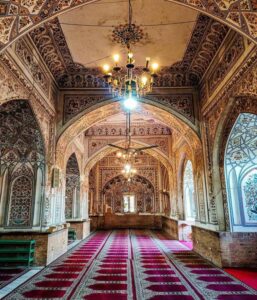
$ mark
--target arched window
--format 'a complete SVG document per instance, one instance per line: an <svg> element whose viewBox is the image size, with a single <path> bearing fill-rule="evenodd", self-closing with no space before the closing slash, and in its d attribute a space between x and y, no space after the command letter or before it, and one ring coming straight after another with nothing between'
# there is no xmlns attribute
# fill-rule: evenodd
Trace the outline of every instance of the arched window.
<svg viewBox="0 0 257 300"><path fill-rule="evenodd" d="M225 175L231 226L232 231L257 231L257 115L246 113L239 114L239 116L234 125L229 137L225 153Z"/></svg>
<svg viewBox="0 0 257 300"><path fill-rule="evenodd" d="M195 195L194 183L193 170L191 161L187 161L184 172L183 183L183 187L185 215L185 219L189 221L194 221L196 217Z"/></svg>

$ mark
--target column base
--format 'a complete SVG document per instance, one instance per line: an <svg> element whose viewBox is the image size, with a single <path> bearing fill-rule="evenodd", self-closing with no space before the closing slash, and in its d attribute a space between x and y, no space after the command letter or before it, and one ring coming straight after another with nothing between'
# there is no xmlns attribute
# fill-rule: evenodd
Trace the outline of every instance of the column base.
<svg viewBox="0 0 257 300"><path fill-rule="evenodd" d="M198 253L205 258L209 260L216 265L223 268L233 268L237 267L256 268L257 266L257 233L233 232L218 232L203 228L200 228L196 226L192 226L193 247L194 251Z"/></svg>
<svg viewBox="0 0 257 300"><path fill-rule="evenodd" d="M81 240L87 237L90 233L90 220L84 220L80 221L76 220L71 220L67 222L70 223L70 228L71 228L75 229L76 233L77 239Z"/></svg>
<svg viewBox="0 0 257 300"><path fill-rule="evenodd" d="M51 227L48 231L42 232L33 231L29 232L18 232L20 231L12 232L8 231L0 232L0 240L35 240L36 244L35 245L34 266L44 266L49 264L67 251L68 237L68 232L67 228L64 228L57 230Z"/></svg>

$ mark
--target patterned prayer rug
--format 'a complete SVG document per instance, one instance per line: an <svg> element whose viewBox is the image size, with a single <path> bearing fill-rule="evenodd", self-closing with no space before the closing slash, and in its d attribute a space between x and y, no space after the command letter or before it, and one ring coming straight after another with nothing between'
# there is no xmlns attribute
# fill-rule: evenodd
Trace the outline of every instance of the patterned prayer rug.
<svg viewBox="0 0 257 300"><path fill-rule="evenodd" d="M0 289L9 284L13 281L15 280L22 275L29 271L29 268L15 267L1 267L0 270Z"/></svg>
<svg viewBox="0 0 257 300"><path fill-rule="evenodd" d="M19 300L24 299L75 299L98 300L146 300L150 299L157 300L191 300L196 299L241 300L257 300L257 292L215 266L203 259L184 245L177 241L167 239L165 235L156 232L141 230L116 230L114 231L100 231L93 234L11 293L5 299Z"/></svg>

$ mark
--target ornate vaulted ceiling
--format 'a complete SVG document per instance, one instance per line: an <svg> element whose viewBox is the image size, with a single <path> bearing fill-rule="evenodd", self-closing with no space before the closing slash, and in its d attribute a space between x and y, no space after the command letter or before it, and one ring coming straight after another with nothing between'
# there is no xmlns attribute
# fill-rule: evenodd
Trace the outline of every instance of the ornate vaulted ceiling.
<svg viewBox="0 0 257 300"><path fill-rule="evenodd" d="M21 1L13 0L5 0L0 2L0 51L2 50L15 40L16 38L34 28L38 24L62 13L87 4L91 4L95 2L99 2L99 0L69 0L65 1L61 0L25 0ZM207 14L223 22L236 29L256 42L257 38L256 22L257 18L256 5L256 0L222 0L218 1L214 0L205 1L199 0L183 0L165 0L168 2L175 2ZM158 1L160 4L161 0Z"/></svg>
<svg viewBox="0 0 257 300"><path fill-rule="evenodd" d="M169 3L167 8L165 2L155 7L155 0L142 0L134 2L140 7L135 10L135 20L140 24L152 24L173 22L178 20L197 21L194 23L156 27L145 27L148 36L144 44L140 44L135 48L136 56L139 65L144 63L145 56L151 56L161 63L162 67L155 82L155 87L193 86L197 85L228 32L228 27L206 16L197 14L185 8ZM64 88L101 88L106 87L100 66L111 58L107 58L90 64L87 63L112 54L117 50L115 45L110 39L112 28L93 28L72 26L64 24L100 24L115 25L126 20L127 10L124 6L122 10L113 9L112 4L96 4L86 9L82 7L52 20L40 26L29 34L53 74L59 87ZM93 9L98 12L93 13Z"/></svg>
<svg viewBox="0 0 257 300"><path fill-rule="evenodd" d="M191 9L175 4L162 1L150 0L138 0L132 1L133 13L133 20L137 25L141 25L145 36L142 41L132 47L136 60L136 65L144 66L146 56L158 61L161 66L170 66L182 60L184 54L194 26L198 13ZM126 49L117 44L112 42L112 33L113 27L128 21L128 1L116 2L108 0L104 0L81 8L73 10L60 16L59 20L69 48L74 61L88 67L100 67L104 62L112 63L112 55L116 53L124 54L122 64L125 65L126 61ZM163 26L143 26L146 25L154 25L162 23L167 24L172 22L177 24ZM97 25L102 27L78 26L75 24L90 25ZM190 21L191 23L178 24L182 21L185 22Z"/></svg>

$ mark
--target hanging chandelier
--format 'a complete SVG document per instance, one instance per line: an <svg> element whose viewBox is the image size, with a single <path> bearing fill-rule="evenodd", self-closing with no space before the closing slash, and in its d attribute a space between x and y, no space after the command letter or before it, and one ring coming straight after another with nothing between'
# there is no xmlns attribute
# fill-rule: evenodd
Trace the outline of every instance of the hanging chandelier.
<svg viewBox="0 0 257 300"><path fill-rule="evenodd" d="M113 56L114 64L112 68L107 64L103 65L104 78L108 85L113 96L118 96L126 98L139 97L144 96L152 91L154 80L157 76L159 65L155 63L150 64L150 57L146 58L145 67L140 71L135 72L135 61L131 46L141 41L144 37L144 33L141 27L133 23L132 22L132 9L131 0L128 0L129 4L129 22L126 24L121 24L115 27L112 33L112 41L126 47L127 53L127 62L125 70L119 66L120 57L118 53Z"/></svg>
<svg viewBox="0 0 257 300"><path fill-rule="evenodd" d="M132 147L132 142L131 121L131 112L129 109L126 114L126 132L125 147L123 147L116 145L112 144L108 144L108 146L118 149L117 153L116 154L117 158L123 163L123 168L122 173L125 178L130 182L135 174L137 173L136 167L132 167L135 165L138 154L145 150L158 147L158 145L154 145L141 147L137 148Z"/></svg>

